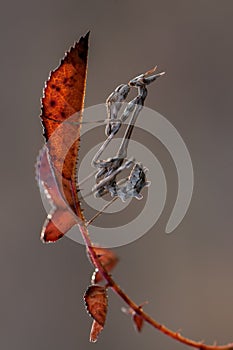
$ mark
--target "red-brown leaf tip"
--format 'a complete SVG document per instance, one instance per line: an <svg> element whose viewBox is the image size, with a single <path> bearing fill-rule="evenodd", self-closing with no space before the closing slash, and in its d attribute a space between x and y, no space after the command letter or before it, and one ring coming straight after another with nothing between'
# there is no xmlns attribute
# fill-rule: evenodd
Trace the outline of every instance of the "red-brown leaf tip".
<svg viewBox="0 0 233 350"><path fill-rule="evenodd" d="M94 320L92 324L90 335L90 342L96 342L100 333L103 329L103 328L98 322Z"/></svg>

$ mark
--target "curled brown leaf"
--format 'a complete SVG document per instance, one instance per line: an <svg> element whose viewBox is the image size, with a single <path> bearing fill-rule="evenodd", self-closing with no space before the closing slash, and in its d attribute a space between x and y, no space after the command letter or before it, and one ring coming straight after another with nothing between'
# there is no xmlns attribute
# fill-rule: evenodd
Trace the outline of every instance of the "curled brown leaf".
<svg viewBox="0 0 233 350"><path fill-rule="evenodd" d="M108 305L107 292L105 287L97 285L90 285L84 294L84 298L87 310L94 320L98 322L103 328L105 323L106 318Z"/></svg>

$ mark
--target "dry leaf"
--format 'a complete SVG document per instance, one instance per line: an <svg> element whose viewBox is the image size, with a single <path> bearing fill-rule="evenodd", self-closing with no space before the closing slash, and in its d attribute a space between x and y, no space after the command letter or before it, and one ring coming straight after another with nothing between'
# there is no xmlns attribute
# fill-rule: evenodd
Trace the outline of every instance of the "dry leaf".
<svg viewBox="0 0 233 350"><path fill-rule="evenodd" d="M134 313L133 318L134 323L136 328L138 332L141 332L144 322L143 318L139 315L136 313Z"/></svg>
<svg viewBox="0 0 233 350"><path fill-rule="evenodd" d="M68 119L76 113L76 122L82 122L82 110L84 105L84 101L86 82L88 43L88 33L85 37L81 37L78 43L73 46L61 62L58 68L51 73L44 90L44 95L42 99L42 108L41 117L44 130L44 134L47 144L48 153L47 166L49 167L48 176L53 177L56 185L56 190L48 190L49 186L45 184L45 188L48 192L54 205L55 209L49 214L42 232L42 238L44 242L55 241L61 237L77 222L77 216L81 222L85 221L79 201L77 185L77 176L76 171L80 138L80 124L67 122ZM67 139L75 140L69 149L66 149ZM77 215L76 221L67 208L67 205Z"/></svg>
<svg viewBox="0 0 233 350"><path fill-rule="evenodd" d="M93 318L95 320L103 327L105 323L108 305L107 295L106 288L102 286L96 285L92 285L90 286L89 286L85 293L84 298L87 310L89 313Z"/></svg>
<svg viewBox="0 0 233 350"><path fill-rule="evenodd" d="M93 247L94 250L100 262L107 272L110 272L116 265L118 261L118 258L113 251L109 250L109 249L97 247ZM92 276L92 283L98 283L102 280L102 276L98 271L96 268ZM87 251L89 259L90 257L91 262L93 262L91 257L88 251Z"/></svg>
<svg viewBox="0 0 233 350"><path fill-rule="evenodd" d="M133 319L134 325L135 327L138 332L141 332L142 328L144 324L144 319L136 312L132 308L128 308L122 307L121 311L127 314L132 316L132 321ZM142 310L142 306L148 302L144 302L143 304L139 306L139 309Z"/></svg>
<svg viewBox="0 0 233 350"><path fill-rule="evenodd" d="M62 237L64 233L70 230L77 222L74 215L68 210L67 211L67 206L60 194L57 185L53 172L50 166L47 153L47 149L44 147L39 154L38 159L36 166L36 175L39 185L50 201L53 206L55 205L54 209L50 213L46 220L42 230L41 239L46 242L53 242L57 240Z"/></svg>

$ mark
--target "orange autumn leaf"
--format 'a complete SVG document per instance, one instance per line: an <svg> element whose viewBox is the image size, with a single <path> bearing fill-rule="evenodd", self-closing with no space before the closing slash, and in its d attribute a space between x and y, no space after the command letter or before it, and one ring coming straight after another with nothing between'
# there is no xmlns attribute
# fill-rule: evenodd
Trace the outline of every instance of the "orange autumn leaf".
<svg viewBox="0 0 233 350"><path fill-rule="evenodd" d="M64 235L72 226L78 222L78 218L82 223L85 219L82 212L78 196L76 166L77 166L80 137L80 132L85 93L87 68L88 42L88 33L85 37L81 37L79 41L67 53L57 69L51 73L44 90L44 95L42 99L42 107L41 116L48 153L47 163L46 165L50 178L55 178L49 193L46 183L44 187L47 189L55 208L48 216L42 232L42 239L46 242L55 241ZM68 209L69 208L77 215L76 219ZM69 147L67 145L69 140L75 140ZM75 123L69 120L75 114Z"/></svg>
<svg viewBox="0 0 233 350"><path fill-rule="evenodd" d="M108 249L99 247L93 247L93 249L95 252L101 264L105 269L108 272L110 272L116 265L118 261L118 257L116 256L114 252ZM94 284L98 283L103 279L102 276L98 270L99 269L96 269L93 274L91 279ZM94 263L88 251L87 249L87 252L88 256L92 263Z"/></svg>
<svg viewBox="0 0 233 350"><path fill-rule="evenodd" d="M90 286L89 286L84 295L85 304L88 312L96 322L98 322L103 328L105 323L107 313L108 303L106 288L102 286L96 285L92 285Z"/></svg>

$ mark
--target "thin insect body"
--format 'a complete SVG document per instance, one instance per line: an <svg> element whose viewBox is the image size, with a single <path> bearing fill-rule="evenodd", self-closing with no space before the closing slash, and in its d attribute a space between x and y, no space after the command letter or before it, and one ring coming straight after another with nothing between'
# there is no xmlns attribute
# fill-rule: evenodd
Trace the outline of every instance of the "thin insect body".
<svg viewBox="0 0 233 350"><path fill-rule="evenodd" d="M127 151L131 135L139 114L143 107L147 94L147 90L146 86L164 74L164 72L148 76L156 71L156 66L155 68L130 80L127 85L121 85L116 88L114 92L110 95L106 101L107 112L108 116L107 123L105 131L107 138L93 158L92 162L92 166L98 169L98 171L95 177L98 182L92 189L96 197L101 197L107 193L110 193L112 197L119 197L122 201L134 197L138 199L142 199L141 190L150 184L146 179L146 170L141 163L135 161L134 158L127 159ZM104 160L100 159L102 154L119 130L123 122L130 117L131 116L130 120L117 153L114 157ZM122 115L118 119L118 116L122 103L126 98L132 86L138 89L138 94L133 100L128 103ZM133 167L130 174L127 178L117 182L116 178L123 170Z"/></svg>

